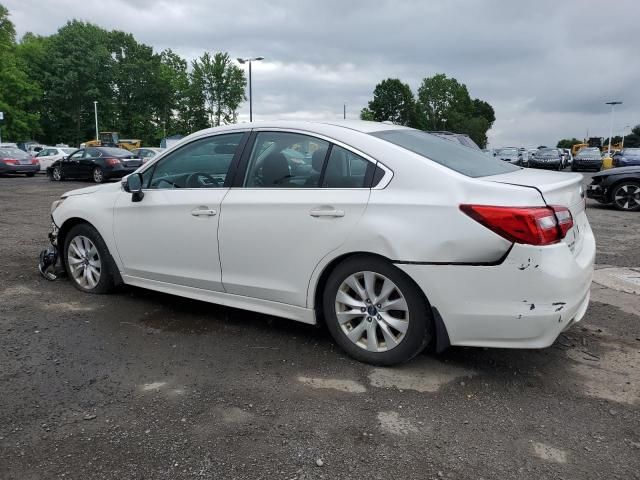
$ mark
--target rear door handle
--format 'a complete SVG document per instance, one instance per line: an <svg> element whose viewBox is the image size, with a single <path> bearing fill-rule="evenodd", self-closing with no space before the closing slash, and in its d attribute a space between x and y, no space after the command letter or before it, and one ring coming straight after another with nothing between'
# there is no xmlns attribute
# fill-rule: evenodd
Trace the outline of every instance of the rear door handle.
<svg viewBox="0 0 640 480"><path fill-rule="evenodd" d="M315 208L317 209L313 209L308 213L313 217L344 217L345 213L343 210L333 209Z"/></svg>
<svg viewBox="0 0 640 480"><path fill-rule="evenodd" d="M194 216L214 216L217 214L216 210L208 208L209 207L197 207L191 211L191 215Z"/></svg>

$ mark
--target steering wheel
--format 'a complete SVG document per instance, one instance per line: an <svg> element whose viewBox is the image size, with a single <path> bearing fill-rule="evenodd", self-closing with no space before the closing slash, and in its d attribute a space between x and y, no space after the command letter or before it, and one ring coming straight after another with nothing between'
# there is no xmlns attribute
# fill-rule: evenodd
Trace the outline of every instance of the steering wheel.
<svg viewBox="0 0 640 480"><path fill-rule="evenodd" d="M220 181L207 173L199 172L194 172L188 176L185 182L186 188L203 188L220 187Z"/></svg>

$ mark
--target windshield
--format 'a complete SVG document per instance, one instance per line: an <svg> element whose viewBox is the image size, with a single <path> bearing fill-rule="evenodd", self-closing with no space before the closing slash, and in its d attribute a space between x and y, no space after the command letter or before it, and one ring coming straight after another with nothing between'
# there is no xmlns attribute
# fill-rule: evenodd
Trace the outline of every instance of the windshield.
<svg viewBox="0 0 640 480"><path fill-rule="evenodd" d="M518 154L518 150L515 148L505 148L501 149L498 149L497 151L497 155L516 155Z"/></svg>
<svg viewBox="0 0 640 480"><path fill-rule="evenodd" d="M61 150L66 154L70 154L74 152L76 150L73 148L62 148L59 150Z"/></svg>
<svg viewBox="0 0 640 480"><path fill-rule="evenodd" d="M601 152L598 148L583 148L578 154L578 156L591 156L595 155L600 156Z"/></svg>
<svg viewBox="0 0 640 480"><path fill-rule="evenodd" d="M558 156L559 154L557 149L539 149L537 153L540 156Z"/></svg>
<svg viewBox="0 0 640 480"><path fill-rule="evenodd" d="M478 177L502 174L518 170L519 168L483 153L479 150L472 149L421 131L412 129L396 129L376 132L372 132L371 135L384 140L420 155L439 164L470 177Z"/></svg>

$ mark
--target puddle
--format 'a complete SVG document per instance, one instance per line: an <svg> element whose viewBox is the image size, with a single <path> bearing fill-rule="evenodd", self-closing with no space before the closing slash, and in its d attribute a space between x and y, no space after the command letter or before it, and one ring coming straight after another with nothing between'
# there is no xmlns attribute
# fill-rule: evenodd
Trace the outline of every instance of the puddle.
<svg viewBox="0 0 640 480"><path fill-rule="evenodd" d="M587 395L593 397L631 405L639 403L640 397L640 360L640 351L637 347L633 348L618 344L610 343L602 343L607 350L596 357L586 354L578 349L567 350L567 355L578 363L573 365L572 369L584 379L584 388Z"/></svg>
<svg viewBox="0 0 640 480"><path fill-rule="evenodd" d="M350 380L330 379L314 378L302 377L302 376L297 379L302 383L313 388L320 389L331 389L349 393L366 393L366 387L357 382Z"/></svg>
<svg viewBox="0 0 640 480"><path fill-rule="evenodd" d="M544 460L553 462L558 463L567 463L567 452L563 450L556 448L540 442L535 442L533 445L534 455Z"/></svg>
<svg viewBox="0 0 640 480"><path fill-rule="evenodd" d="M406 435L412 433L417 433L418 429L409 421L400 417L398 412L392 411L387 412L379 412L377 417L380 424L381 429L386 432L396 435Z"/></svg>
<svg viewBox="0 0 640 480"><path fill-rule="evenodd" d="M437 392L443 386L461 377L471 377L476 373L471 370L441 362L428 357L423 358L414 360L410 364L393 368L375 368L369 375L369 379L372 386L382 388L389 388L393 387L405 390L414 390L420 392Z"/></svg>

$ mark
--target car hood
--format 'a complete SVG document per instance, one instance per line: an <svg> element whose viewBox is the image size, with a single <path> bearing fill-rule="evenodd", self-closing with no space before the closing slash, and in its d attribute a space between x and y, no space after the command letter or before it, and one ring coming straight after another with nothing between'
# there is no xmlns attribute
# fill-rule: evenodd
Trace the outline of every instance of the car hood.
<svg viewBox="0 0 640 480"><path fill-rule="evenodd" d="M91 194L98 192L111 192L116 191L121 189L120 181L115 183L109 183L101 185L96 185L79 189L69 191L64 193L62 197L76 196L80 195Z"/></svg>
<svg viewBox="0 0 640 480"><path fill-rule="evenodd" d="M628 167L621 167L605 170L597 173L592 176L594 177L604 177L612 175L621 174L640 174L640 166L630 166Z"/></svg>

